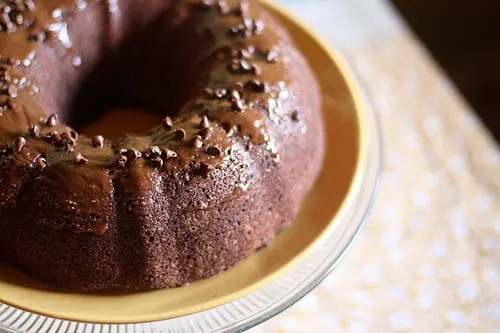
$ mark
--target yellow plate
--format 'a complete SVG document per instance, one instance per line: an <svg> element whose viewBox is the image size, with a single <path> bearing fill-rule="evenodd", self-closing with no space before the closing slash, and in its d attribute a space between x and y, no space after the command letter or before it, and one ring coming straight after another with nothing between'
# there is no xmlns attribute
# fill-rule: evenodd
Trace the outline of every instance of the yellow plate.
<svg viewBox="0 0 500 333"><path fill-rule="evenodd" d="M316 185L303 205L300 216L290 228L280 233L270 246L257 252L241 263L216 277L193 283L185 287L122 295L76 294L58 290L35 281L12 269L0 266L0 301L33 312L62 319L97 323L133 323L154 321L181 316L201 311L235 300L263 287L295 265L321 237L334 228L336 216L353 196L352 188L356 187L361 173L359 160L364 146L361 128L361 113L351 85L350 75L334 51L329 50L319 39L283 9L265 1L270 10L287 26L297 45L306 57L316 73L320 82L323 94L323 108L327 137L327 154L323 170Z"/></svg>

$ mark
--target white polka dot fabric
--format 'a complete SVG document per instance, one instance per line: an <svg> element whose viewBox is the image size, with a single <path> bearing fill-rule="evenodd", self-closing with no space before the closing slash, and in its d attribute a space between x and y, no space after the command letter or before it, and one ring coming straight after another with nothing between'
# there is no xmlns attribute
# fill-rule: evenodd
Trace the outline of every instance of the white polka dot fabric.
<svg viewBox="0 0 500 333"><path fill-rule="evenodd" d="M350 253L333 273L314 291L284 313L255 328L250 332L346 332L350 333L433 332L457 333L464 332L500 333L500 155L498 147L442 74L410 35L405 34L398 37L378 41L346 52L359 72L361 79L381 119L385 157L380 192L371 218Z"/></svg>

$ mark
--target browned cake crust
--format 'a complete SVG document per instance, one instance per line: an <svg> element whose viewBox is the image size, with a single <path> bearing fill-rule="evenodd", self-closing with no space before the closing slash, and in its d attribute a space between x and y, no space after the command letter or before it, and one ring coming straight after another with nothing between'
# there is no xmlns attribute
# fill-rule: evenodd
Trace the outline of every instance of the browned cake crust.
<svg viewBox="0 0 500 333"><path fill-rule="evenodd" d="M119 287L138 289L174 287L219 273L271 242L278 230L289 225L296 216L306 193L311 187L320 169L323 150L323 134L318 86L306 62L294 47L284 28L255 1L80 0L7 0L0 3L0 261L7 262L42 280L67 288L92 290ZM163 122L143 136L129 135L114 141L98 136L90 139L63 124L85 124L94 120L108 108L119 105L136 106L153 110L166 116Z"/></svg>

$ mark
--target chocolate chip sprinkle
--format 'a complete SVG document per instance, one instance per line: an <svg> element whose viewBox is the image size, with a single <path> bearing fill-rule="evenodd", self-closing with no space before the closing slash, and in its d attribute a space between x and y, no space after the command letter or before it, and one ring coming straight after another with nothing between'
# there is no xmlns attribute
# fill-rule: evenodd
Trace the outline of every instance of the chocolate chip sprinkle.
<svg viewBox="0 0 500 333"><path fill-rule="evenodd" d="M231 93L231 100L240 100L241 98L241 94L238 92L240 91L234 90Z"/></svg>
<svg viewBox="0 0 500 333"><path fill-rule="evenodd" d="M244 107L244 102L241 100L233 100L231 103L232 109L238 112L239 112L243 111Z"/></svg>
<svg viewBox="0 0 500 333"><path fill-rule="evenodd" d="M55 114L51 114L47 119L45 123L46 126L52 127L56 125L57 123L57 115Z"/></svg>
<svg viewBox="0 0 500 333"><path fill-rule="evenodd" d="M172 119L168 116L164 117L162 124L164 128L168 130L172 129L173 125L173 123Z"/></svg>
<svg viewBox="0 0 500 333"><path fill-rule="evenodd" d="M209 155L214 156L220 156L221 154L221 149L219 147L215 146L208 146L206 149L206 151Z"/></svg>
<svg viewBox="0 0 500 333"><path fill-rule="evenodd" d="M38 138L40 135L40 129L38 125L30 124L29 130L28 130L30 135L33 137Z"/></svg>
<svg viewBox="0 0 500 333"><path fill-rule="evenodd" d="M192 140L193 147L196 148L201 148L203 145L202 137L199 135L195 135Z"/></svg>
<svg viewBox="0 0 500 333"><path fill-rule="evenodd" d="M201 129L208 128L210 124L209 123L208 117L205 115L203 115L199 125Z"/></svg>
<svg viewBox="0 0 500 333"><path fill-rule="evenodd" d="M254 79L250 80L249 80L246 85L253 91L256 92L267 92L269 89L268 85L264 82Z"/></svg>
<svg viewBox="0 0 500 333"><path fill-rule="evenodd" d="M224 0L219 0L217 4L218 9L221 14L225 16L226 15L230 14L231 11L226 1Z"/></svg>
<svg viewBox="0 0 500 333"><path fill-rule="evenodd" d="M146 151L145 155L146 157L151 159L156 157L161 156L162 152L160 148L157 146L152 146Z"/></svg>
<svg viewBox="0 0 500 333"><path fill-rule="evenodd" d="M299 122L300 120L300 112L299 114L298 110L294 110L291 115L292 120L295 122Z"/></svg>
<svg viewBox="0 0 500 333"><path fill-rule="evenodd" d="M10 84L6 90L5 92L8 96L13 98L17 97L18 92L18 88L14 84Z"/></svg>
<svg viewBox="0 0 500 333"><path fill-rule="evenodd" d="M36 160L36 162L40 171L42 171L46 168L47 164L46 163L46 159L42 157L38 157Z"/></svg>
<svg viewBox="0 0 500 333"><path fill-rule="evenodd" d="M218 88L220 89L216 89L214 94L216 98L221 99L225 97L227 93L227 90L223 88Z"/></svg>
<svg viewBox="0 0 500 333"><path fill-rule="evenodd" d="M142 156L141 152L135 149L128 149L121 155L125 155L126 156L128 161L131 162L135 161L136 160Z"/></svg>
<svg viewBox="0 0 500 333"><path fill-rule="evenodd" d="M174 151L167 148L164 148L162 151L162 156L165 160L172 159L177 157L177 153Z"/></svg>
<svg viewBox="0 0 500 333"><path fill-rule="evenodd" d="M182 140L186 137L186 133L184 129L177 129L174 133L174 138L178 140Z"/></svg>
<svg viewBox="0 0 500 333"><path fill-rule="evenodd" d="M104 137L100 135L97 135L92 138L92 143L93 147L102 148L104 144Z"/></svg>
<svg viewBox="0 0 500 333"><path fill-rule="evenodd" d="M154 167L159 168L161 168L162 167L164 162L160 156L156 156L152 158L150 159L152 160L150 160Z"/></svg>
<svg viewBox="0 0 500 333"><path fill-rule="evenodd" d="M17 137L15 140L15 151L17 152L21 152L26 144L26 140L25 138L21 136L22 137Z"/></svg>
<svg viewBox="0 0 500 333"><path fill-rule="evenodd" d="M118 160L118 162L117 162L120 167L125 167L126 164L128 159L127 158L125 155L121 155Z"/></svg>
<svg viewBox="0 0 500 333"><path fill-rule="evenodd" d="M79 165L83 165L88 164L88 159L84 157L81 153L77 152L76 154L75 152L75 160L74 158L75 163Z"/></svg>
<svg viewBox="0 0 500 333"><path fill-rule="evenodd" d="M47 33L45 30L39 29L41 30L32 31L28 36L28 40L32 42L41 42L46 40L47 38Z"/></svg>
<svg viewBox="0 0 500 333"><path fill-rule="evenodd" d="M276 51L274 50L270 50L266 53L265 57L266 61L270 63L276 63L278 60L278 55Z"/></svg>
<svg viewBox="0 0 500 333"><path fill-rule="evenodd" d="M244 16L248 13L249 5L248 1L244 0L241 0L239 4L233 11L234 14L240 16Z"/></svg>
<svg viewBox="0 0 500 333"><path fill-rule="evenodd" d="M232 27L228 31L228 35L235 37L249 37L253 35L261 35L265 27L263 21L247 17L244 18L242 23Z"/></svg>
<svg viewBox="0 0 500 333"><path fill-rule="evenodd" d="M263 72L262 71L258 65L254 64L252 64L251 67L251 73L255 75L259 75Z"/></svg>

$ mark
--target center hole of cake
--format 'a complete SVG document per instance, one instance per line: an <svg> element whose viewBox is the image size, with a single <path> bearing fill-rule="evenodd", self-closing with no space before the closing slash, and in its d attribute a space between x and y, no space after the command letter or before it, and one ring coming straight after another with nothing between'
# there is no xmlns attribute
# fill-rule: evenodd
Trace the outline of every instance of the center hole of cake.
<svg viewBox="0 0 500 333"><path fill-rule="evenodd" d="M97 135L101 135L110 140L115 140L123 137L127 134L143 135L144 134L157 125L161 124L161 118L157 113L142 109L126 108L116 108L108 111L94 121L77 130L82 134L91 137Z"/></svg>

